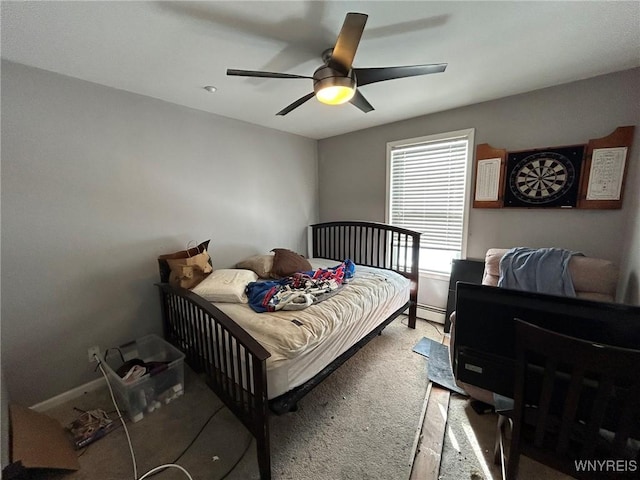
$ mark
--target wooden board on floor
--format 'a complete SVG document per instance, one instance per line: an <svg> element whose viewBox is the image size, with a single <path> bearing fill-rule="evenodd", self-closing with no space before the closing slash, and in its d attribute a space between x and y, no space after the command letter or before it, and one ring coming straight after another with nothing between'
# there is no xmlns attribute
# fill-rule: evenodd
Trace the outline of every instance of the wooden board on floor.
<svg viewBox="0 0 640 480"><path fill-rule="evenodd" d="M443 444L447 420L447 416L450 394L449 390L442 388L432 383L428 399L420 436L414 461L411 473L410 480L436 480L438 477Z"/></svg>

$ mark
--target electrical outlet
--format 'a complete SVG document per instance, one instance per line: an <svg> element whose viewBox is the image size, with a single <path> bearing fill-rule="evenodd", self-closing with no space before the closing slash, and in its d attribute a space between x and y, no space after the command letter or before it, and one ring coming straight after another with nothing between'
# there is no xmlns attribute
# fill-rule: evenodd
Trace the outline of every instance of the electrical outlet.
<svg viewBox="0 0 640 480"><path fill-rule="evenodd" d="M91 363L96 362L94 355L100 358L100 350L99 346L93 346L88 348L88 361Z"/></svg>

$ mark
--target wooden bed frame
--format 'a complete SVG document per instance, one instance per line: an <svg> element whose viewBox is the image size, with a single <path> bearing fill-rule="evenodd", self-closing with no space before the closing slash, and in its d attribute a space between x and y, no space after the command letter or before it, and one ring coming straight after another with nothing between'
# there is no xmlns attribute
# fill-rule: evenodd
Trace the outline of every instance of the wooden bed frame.
<svg viewBox="0 0 640 480"><path fill-rule="evenodd" d="M197 372L204 373L208 385L246 427L256 439L260 480L270 480L271 474L269 428L269 410L277 414L294 411L299 400L385 328L393 320L408 308L409 312L408 326L415 329L419 272L418 268L420 233L380 223L342 221L311 225L309 233L310 256L340 261L349 258L357 265L376 267L396 271L411 281L409 301L306 383L272 400L268 401L266 360L271 354L245 330L212 304L188 290L172 287L164 282L159 285L165 339L185 353L187 364Z"/></svg>

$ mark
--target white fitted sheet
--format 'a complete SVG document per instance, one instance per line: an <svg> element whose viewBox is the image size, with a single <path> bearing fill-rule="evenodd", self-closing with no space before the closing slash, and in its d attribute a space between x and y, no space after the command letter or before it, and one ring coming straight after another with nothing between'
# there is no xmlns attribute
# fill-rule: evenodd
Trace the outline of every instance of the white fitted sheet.
<svg viewBox="0 0 640 480"><path fill-rule="evenodd" d="M314 376L407 302L409 298L410 282L404 277L392 271L356 265L355 277L334 296L300 311L281 311L269 313L256 313L247 304L214 303L216 306L244 328L273 355L267 360L268 396L274 398L302 384ZM322 259L310 259L313 268L325 268L337 265L337 261ZM295 319L301 325L291 322Z"/></svg>

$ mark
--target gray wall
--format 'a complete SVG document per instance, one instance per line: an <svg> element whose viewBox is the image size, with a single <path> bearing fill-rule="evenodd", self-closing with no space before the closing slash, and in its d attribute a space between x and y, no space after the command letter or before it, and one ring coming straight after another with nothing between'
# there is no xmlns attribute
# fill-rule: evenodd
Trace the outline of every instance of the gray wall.
<svg viewBox="0 0 640 480"><path fill-rule="evenodd" d="M570 210L470 209L468 258L483 258L487 249L494 247L528 246L532 247L555 246L583 252L587 255L610 259L622 265L623 276L635 283L635 292L630 298L637 300L640 240L638 220L640 187L640 154L640 68L613 74L399 122L319 141L320 221L342 219L385 220L385 160L386 142L475 127L475 144L488 143L497 148L515 150L586 143L590 139L606 136L619 126L637 125L634 147L629 155L630 166L623 207L619 210ZM419 301L444 307L441 301L447 282L427 280L423 281ZM629 281L620 288L620 294L626 298ZM629 262L635 265L627 272Z"/></svg>
<svg viewBox="0 0 640 480"><path fill-rule="evenodd" d="M212 239L210 251L215 268L228 267L247 255L281 247L306 252L306 226L317 220L317 141L263 128L13 63L2 62L2 367L12 401L29 406L98 377L87 361L87 346L112 347L149 333L162 332L158 296L153 283L158 281L156 255L182 249L189 240Z"/></svg>

